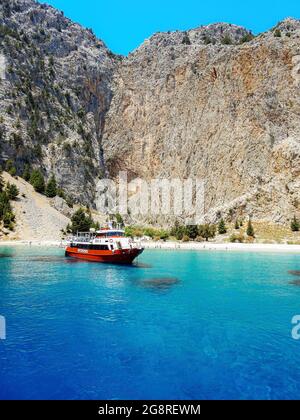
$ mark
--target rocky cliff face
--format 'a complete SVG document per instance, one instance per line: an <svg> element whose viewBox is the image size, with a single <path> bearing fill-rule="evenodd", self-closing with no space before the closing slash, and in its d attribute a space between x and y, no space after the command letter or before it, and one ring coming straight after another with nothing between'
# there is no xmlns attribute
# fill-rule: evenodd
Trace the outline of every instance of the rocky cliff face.
<svg viewBox="0 0 300 420"><path fill-rule="evenodd" d="M205 206L210 220L216 220L218 214L231 218L241 214L249 214L257 218L285 221L299 211L300 195L299 185L300 157L300 94L300 52L299 48L300 22L288 18L274 30L261 35L254 39L241 28L222 24L212 25L185 33L158 34L151 38L119 65L114 78L112 103L106 118L103 146L106 164L112 174L120 169L127 170L135 176L150 177L183 177L196 176L206 180Z"/></svg>
<svg viewBox="0 0 300 420"><path fill-rule="evenodd" d="M96 180L105 173L116 176L119 170L127 170L131 177L137 176L147 179L155 177L182 178L193 176L206 180L205 208L209 219L214 221L221 212L224 217L232 218L238 215L251 215L255 218L284 222L300 211L300 21L286 19L275 28L255 38L245 29L234 25L215 24L185 32L159 33L153 36L126 58L115 57L91 32L71 22L55 9L27 0L5 1L0 4L1 51L0 56L0 126L1 144L0 155L3 160L13 158L20 172L27 161L42 166L46 174L54 173L62 187L79 200L93 204Z"/></svg>
<svg viewBox="0 0 300 420"><path fill-rule="evenodd" d="M60 186L68 193L84 203L91 203L94 197L95 181L104 171L101 140L105 114L109 107L111 97L110 82L116 59L101 41L97 40L91 31L86 30L64 17L62 13L51 7L37 3L31 0L2 0L0 6L0 74L1 78L0 91L0 130L1 142L0 157L2 161L12 158L20 174L26 163L42 167L46 176L54 172Z"/></svg>

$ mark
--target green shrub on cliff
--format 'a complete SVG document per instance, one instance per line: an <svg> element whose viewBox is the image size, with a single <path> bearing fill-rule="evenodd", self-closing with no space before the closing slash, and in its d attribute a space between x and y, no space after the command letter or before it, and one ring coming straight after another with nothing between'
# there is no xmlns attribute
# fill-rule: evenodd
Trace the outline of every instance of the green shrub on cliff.
<svg viewBox="0 0 300 420"><path fill-rule="evenodd" d="M195 240L198 235L198 229L197 225L187 225L185 229L185 233L189 238L190 239Z"/></svg>
<svg viewBox="0 0 300 420"><path fill-rule="evenodd" d="M243 243L245 239L243 234L241 233L237 234L233 234L231 235L229 240L231 241L229 242L236 243Z"/></svg>
<svg viewBox="0 0 300 420"><path fill-rule="evenodd" d="M15 216L11 207L10 200L16 198L19 192L16 186L8 183L5 187L5 182L2 176L1 169L0 170L0 226L3 222L3 226L8 229L13 230L14 226Z"/></svg>
<svg viewBox="0 0 300 420"><path fill-rule="evenodd" d="M254 229L252 224L251 219L249 219L247 229L247 235L250 237L254 238L255 236L255 234Z"/></svg>
<svg viewBox="0 0 300 420"><path fill-rule="evenodd" d="M135 237L142 237L143 235L143 230L141 228L133 226L128 226L126 227L125 228L125 236L128 237L134 238Z"/></svg>
<svg viewBox="0 0 300 420"><path fill-rule="evenodd" d="M3 223L4 227L10 230L13 230L14 228L15 216L13 212L11 211L7 211L4 215L3 219Z"/></svg>
<svg viewBox="0 0 300 420"><path fill-rule="evenodd" d="M6 191L3 190L0 194L0 222L3 222L3 226L8 229L13 230L14 226L15 216L12 210L9 198L6 192Z"/></svg>
<svg viewBox="0 0 300 420"><path fill-rule="evenodd" d="M124 221L121 215L122 214L117 213L115 216L117 224L118 224L122 226L124 226Z"/></svg>
<svg viewBox="0 0 300 420"><path fill-rule="evenodd" d="M29 182L31 174L31 172L29 164L26 164L24 168L23 175L22 173L22 177L25 181Z"/></svg>
<svg viewBox="0 0 300 420"><path fill-rule="evenodd" d="M136 237L140 238L144 236L146 236L154 240L166 240L169 238L170 234L167 230L154 228L152 227L130 226L126 226L125 229L125 235L132 238Z"/></svg>
<svg viewBox="0 0 300 420"><path fill-rule="evenodd" d="M253 34L249 33L245 35L241 38L240 43L242 44L248 42L249 42L254 39L254 38Z"/></svg>
<svg viewBox="0 0 300 420"><path fill-rule="evenodd" d="M218 228L218 233L222 235L222 234L226 234L227 232L227 230L224 219L222 218L219 223Z"/></svg>
<svg viewBox="0 0 300 420"><path fill-rule="evenodd" d="M54 198L57 194L57 184L54 176L51 176L51 177L48 182L46 188L45 193L48 198Z"/></svg>
<svg viewBox="0 0 300 420"><path fill-rule="evenodd" d="M182 225L180 225L177 221L174 226L171 230L170 235L175 237L178 240L182 240L184 235L186 234L186 227Z"/></svg>
<svg viewBox="0 0 300 420"><path fill-rule="evenodd" d="M300 229L300 223L298 219L296 217L295 215L291 223L291 230L294 232L298 232Z"/></svg>
<svg viewBox="0 0 300 420"><path fill-rule="evenodd" d="M214 238L216 234L216 226L214 225L204 224L206 225L200 225L198 228L198 230L199 236L203 238L207 241L210 239Z"/></svg>
<svg viewBox="0 0 300 420"><path fill-rule="evenodd" d="M6 188L6 193L8 197L9 200L16 200L19 194L19 190L15 184L10 184L8 181Z"/></svg>
<svg viewBox="0 0 300 420"><path fill-rule="evenodd" d="M186 33L188 32L185 32L182 40L182 44L191 45L191 42L188 34Z"/></svg>
<svg viewBox="0 0 300 420"><path fill-rule="evenodd" d="M36 191L40 193L44 193L45 189L45 184L44 177L40 170L35 169L31 174L30 179L31 186L32 185Z"/></svg>
<svg viewBox="0 0 300 420"><path fill-rule="evenodd" d="M7 161L5 167L6 171L12 176L15 176L16 174L16 169L14 165L14 162L10 159L8 160Z"/></svg>
<svg viewBox="0 0 300 420"><path fill-rule="evenodd" d="M221 43L224 45L232 45L233 42L232 41L231 37L228 35L226 35L222 38Z"/></svg>
<svg viewBox="0 0 300 420"><path fill-rule="evenodd" d="M281 30L277 28L278 29L275 29L274 33L274 37L281 37L282 35L281 34Z"/></svg>

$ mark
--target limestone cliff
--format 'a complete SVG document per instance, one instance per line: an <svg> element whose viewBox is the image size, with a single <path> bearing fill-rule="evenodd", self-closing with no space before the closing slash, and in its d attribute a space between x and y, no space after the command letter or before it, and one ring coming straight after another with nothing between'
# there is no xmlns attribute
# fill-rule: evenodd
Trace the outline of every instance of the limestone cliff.
<svg viewBox="0 0 300 420"><path fill-rule="evenodd" d="M233 217L239 214L251 215L255 218L284 221L299 211L300 195L299 183L300 159L300 51L299 46L300 22L292 19L287 19L276 28L253 39L245 34L242 29L231 25L212 25L185 33L158 34L148 40L119 65L115 73L113 87L113 99L106 117L103 145L106 164L113 175L120 169L127 170L135 176L148 178L156 176L169 177L183 177L196 176L206 180L206 210L211 220L215 220L220 211L224 216ZM232 41L229 45L224 44L224 32ZM215 40L208 44L207 38Z"/></svg>

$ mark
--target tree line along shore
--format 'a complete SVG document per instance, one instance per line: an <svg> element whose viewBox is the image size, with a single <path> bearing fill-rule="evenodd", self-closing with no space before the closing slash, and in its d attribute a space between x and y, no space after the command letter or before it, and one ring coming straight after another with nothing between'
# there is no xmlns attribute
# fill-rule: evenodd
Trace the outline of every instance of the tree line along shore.
<svg viewBox="0 0 300 420"><path fill-rule="evenodd" d="M186 226L177 222L169 229L150 226L131 225L125 227L122 215L116 214L108 217L116 225L124 226L126 235L135 238L142 238L155 241L206 242L210 241L238 243L252 243L256 242L300 244L300 221L294 215L289 226L285 226L252 220L251 218L238 218L230 222L220 216L218 223L214 224L190 225ZM19 199L19 189L13 182L5 182L0 169L0 229L6 233L14 230L17 221L13 209L13 202ZM74 205L72 201L58 185L53 174L46 180L39 169L31 169L27 164L21 178L32 186L36 192L50 198L57 196L63 198L72 211ZM87 207L77 207L70 217L70 221L61 232L62 239L70 234L82 231L86 232L93 228L97 230L100 226L99 222L93 219L91 210ZM7 162L5 168L11 176L17 178L16 172L11 163Z"/></svg>

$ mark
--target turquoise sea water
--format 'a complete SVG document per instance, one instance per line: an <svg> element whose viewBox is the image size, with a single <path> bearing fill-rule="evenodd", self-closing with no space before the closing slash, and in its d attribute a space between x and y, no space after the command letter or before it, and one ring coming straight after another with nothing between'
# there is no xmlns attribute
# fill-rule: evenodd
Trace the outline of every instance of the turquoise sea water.
<svg viewBox="0 0 300 420"><path fill-rule="evenodd" d="M65 258L63 249L13 248L1 247L0 252L0 315L6 316L7 340L0 340L0 399L241 399L298 399L300 395L300 342L291 339L292 317L300 312L300 276L289 274L290 270L300 270L300 255L215 252L174 251L146 251L140 258L137 266L125 267L75 261Z"/></svg>

